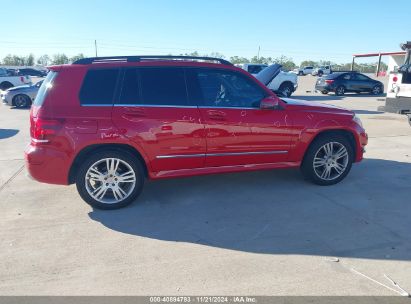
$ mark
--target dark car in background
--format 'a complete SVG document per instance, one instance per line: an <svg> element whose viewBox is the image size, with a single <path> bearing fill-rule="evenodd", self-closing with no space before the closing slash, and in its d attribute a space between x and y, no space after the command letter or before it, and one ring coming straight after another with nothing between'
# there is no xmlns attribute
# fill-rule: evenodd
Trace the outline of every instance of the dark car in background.
<svg viewBox="0 0 411 304"><path fill-rule="evenodd" d="M382 82L373 79L363 74L356 72L334 72L334 73L318 79L315 86L315 90L320 92L324 94L328 94L330 92L335 92L336 95L343 95L347 92L353 92L358 93L365 92L370 93L376 95L381 95L384 91L384 87Z"/></svg>
<svg viewBox="0 0 411 304"><path fill-rule="evenodd" d="M24 76L29 75L27 76L43 77L47 76L47 72L43 70L39 70L32 68L23 68L18 70L18 75Z"/></svg>

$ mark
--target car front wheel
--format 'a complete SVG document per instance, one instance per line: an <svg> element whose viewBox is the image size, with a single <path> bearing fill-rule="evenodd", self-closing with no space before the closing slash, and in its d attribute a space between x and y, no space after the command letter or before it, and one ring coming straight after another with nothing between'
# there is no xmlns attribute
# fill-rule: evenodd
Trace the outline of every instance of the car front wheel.
<svg viewBox="0 0 411 304"><path fill-rule="evenodd" d="M324 136L317 139L312 143L307 152L301 167L303 174L307 179L318 185L332 185L337 183L344 179L351 169L354 158L354 152L348 140L344 136L338 135L331 135L327 136Z"/></svg>
<svg viewBox="0 0 411 304"><path fill-rule="evenodd" d="M76 177L76 186L81 197L89 204L94 207L101 209L116 209L124 207L132 203L142 191L145 177L143 168L137 157L126 152L114 150L106 150L95 153L88 158L81 164Z"/></svg>
<svg viewBox="0 0 411 304"><path fill-rule="evenodd" d="M282 83L279 89L279 93L280 92L282 96L286 97L290 97L293 92L294 88L292 84L288 83Z"/></svg>
<svg viewBox="0 0 411 304"><path fill-rule="evenodd" d="M373 87L372 92L373 95L380 95L382 93L382 89L381 86L377 85Z"/></svg>

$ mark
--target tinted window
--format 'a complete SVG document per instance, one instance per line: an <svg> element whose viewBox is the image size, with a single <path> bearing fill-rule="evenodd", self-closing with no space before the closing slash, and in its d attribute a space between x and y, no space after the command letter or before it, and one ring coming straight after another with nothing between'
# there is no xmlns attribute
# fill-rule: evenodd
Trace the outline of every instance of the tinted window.
<svg viewBox="0 0 411 304"><path fill-rule="evenodd" d="M196 74L198 86L199 84L200 97L204 106L231 107L259 107L260 102L265 96L265 94L259 86L255 83L241 74L233 72L221 70L198 70Z"/></svg>
<svg viewBox="0 0 411 304"><path fill-rule="evenodd" d="M342 77L344 80L350 80L351 79L351 75L349 74L343 74Z"/></svg>
<svg viewBox="0 0 411 304"><path fill-rule="evenodd" d="M252 74L257 74L262 70L265 68L266 68L266 66L254 65L249 65L248 68L248 72Z"/></svg>
<svg viewBox="0 0 411 304"><path fill-rule="evenodd" d="M182 68L139 68L141 83L142 103L152 105L188 105L184 71Z"/></svg>
<svg viewBox="0 0 411 304"><path fill-rule="evenodd" d="M346 73L340 73L337 72L330 74L326 76L326 79L334 79L339 77L343 75L346 75Z"/></svg>
<svg viewBox="0 0 411 304"><path fill-rule="evenodd" d="M313 69L313 67L312 66L309 66L305 67L305 69Z"/></svg>
<svg viewBox="0 0 411 304"><path fill-rule="evenodd" d="M141 102L139 79L138 69L127 69L124 74L124 76L122 88L120 96L120 100L119 103L122 104L140 104Z"/></svg>
<svg viewBox="0 0 411 304"><path fill-rule="evenodd" d="M361 74L355 74L355 79L358 80L368 80L370 79L366 76Z"/></svg>
<svg viewBox="0 0 411 304"><path fill-rule="evenodd" d="M56 77L58 73L53 71L50 71L47 76L42 83L39 89L35 99L33 103L34 106L40 106L43 104L46 97L48 93L48 91L52 89L52 87L54 80Z"/></svg>
<svg viewBox="0 0 411 304"><path fill-rule="evenodd" d="M80 100L82 105L100 105L112 104L114 96L117 79L119 73L119 69L98 69L94 70L89 70L86 75L80 92Z"/></svg>

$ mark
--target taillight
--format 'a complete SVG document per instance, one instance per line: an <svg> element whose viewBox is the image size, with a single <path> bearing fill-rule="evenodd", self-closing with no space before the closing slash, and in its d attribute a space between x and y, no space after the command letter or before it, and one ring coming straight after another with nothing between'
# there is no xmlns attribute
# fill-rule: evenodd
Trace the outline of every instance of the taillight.
<svg viewBox="0 0 411 304"><path fill-rule="evenodd" d="M393 82L397 82L398 81L398 77L396 76L395 76L392 78Z"/></svg>
<svg viewBox="0 0 411 304"><path fill-rule="evenodd" d="M31 124L30 131L31 138L34 143L45 143L50 142L50 139L60 130L62 126L62 122L58 120L38 118L31 117L30 120Z"/></svg>
<svg viewBox="0 0 411 304"><path fill-rule="evenodd" d="M327 84L331 84L335 81L333 80L326 80L325 81Z"/></svg>

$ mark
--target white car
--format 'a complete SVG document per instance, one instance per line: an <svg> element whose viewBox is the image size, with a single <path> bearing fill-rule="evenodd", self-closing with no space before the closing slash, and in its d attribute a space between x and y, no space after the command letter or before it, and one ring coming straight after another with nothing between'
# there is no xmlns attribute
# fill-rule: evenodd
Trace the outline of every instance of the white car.
<svg viewBox="0 0 411 304"><path fill-rule="evenodd" d="M30 76L12 76L7 69L4 68L0 68L0 90L4 91L12 87L17 86L32 84L32 82Z"/></svg>
<svg viewBox="0 0 411 304"><path fill-rule="evenodd" d="M279 93L285 97L290 97L292 93L296 90L298 86L298 82L297 75L289 72L285 72L281 70L281 65L278 66L279 71L269 84L268 88L274 92ZM254 76L258 78L258 74L268 67L268 65L262 64L244 64L239 66Z"/></svg>
<svg viewBox="0 0 411 304"><path fill-rule="evenodd" d="M311 74L314 76L318 76L317 75L320 77L324 75L328 75L332 73L332 69L330 65L326 65L328 66L321 66L313 70Z"/></svg>
<svg viewBox="0 0 411 304"><path fill-rule="evenodd" d="M312 66L306 66L304 67L298 68L293 70L292 72L301 76L307 75L312 73L314 69Z"/></svg>

